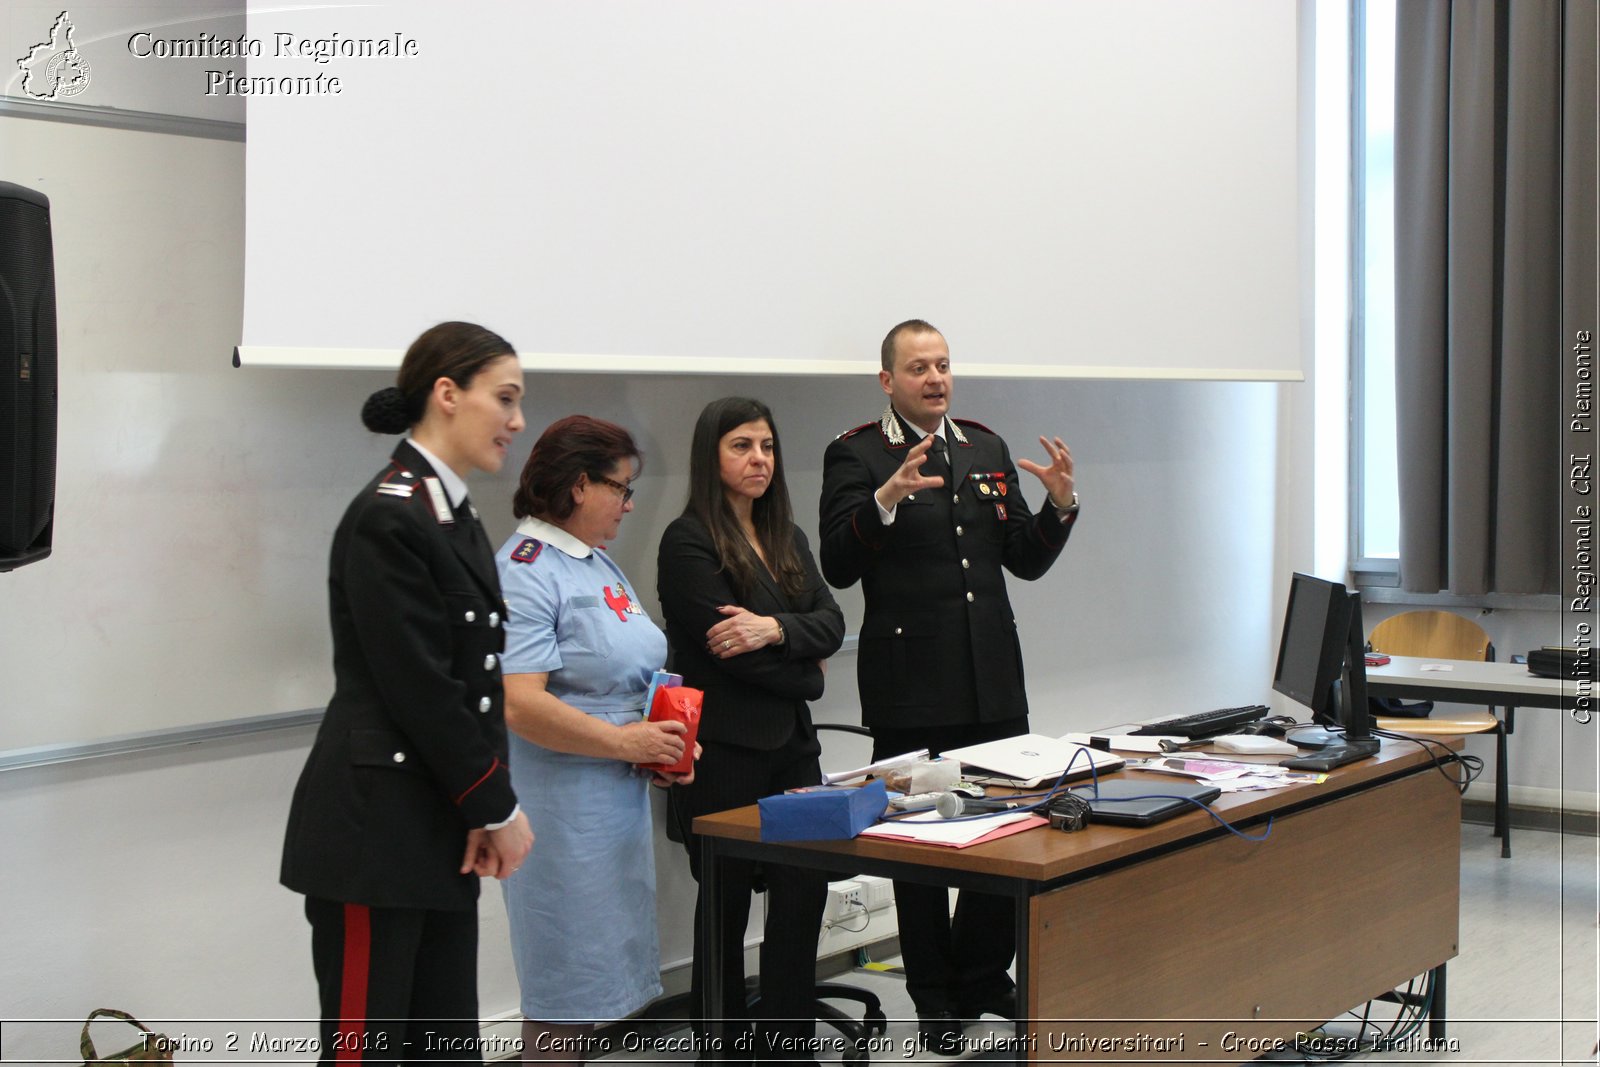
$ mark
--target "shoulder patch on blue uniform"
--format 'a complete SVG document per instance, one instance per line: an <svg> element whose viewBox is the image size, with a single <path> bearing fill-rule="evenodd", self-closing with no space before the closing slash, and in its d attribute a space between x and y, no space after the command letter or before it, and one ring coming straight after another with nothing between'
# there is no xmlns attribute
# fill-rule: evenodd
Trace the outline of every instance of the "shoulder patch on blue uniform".
<svg viewBox="0 0 1600 1067"><path fill-rule="evenodd" d="M533 538L525 538L510 554L511 562L530 563L537 559L544 546L543 542Z"/></svg>

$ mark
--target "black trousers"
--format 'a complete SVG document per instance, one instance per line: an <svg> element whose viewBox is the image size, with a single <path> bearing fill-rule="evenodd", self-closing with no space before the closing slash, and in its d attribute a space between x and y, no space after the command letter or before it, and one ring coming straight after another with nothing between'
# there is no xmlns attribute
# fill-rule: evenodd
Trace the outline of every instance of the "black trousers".
<svg viewBox="0 0 1600 1067"><path fill-rule="evenodd" d="M780 865L725 859L729 874L722 927L724 995L720 1008L704 1004L703 975L708 964L699 929L704 893L696 901L691 997L703 1019L715 1013L730 1021L746 1018L743 939L748 920L752 888L764 883L767 897L764 936L759 950L760 984L757 1056L767 1053L765 1035L807 1039L815 1033L815 984L817 943L826 899L827 876L819 871ZM820 783L817 742L797 735L778 750L762 751L705 740L693 783L674 792L695 879L702 882L699 837L687 831L693 817L741 807L793 787Z"/></svg>
<svg viewBox="0 0 1600 1067"><path fill-rule="evenodd" d="M482 1063L477 992L477 910L449 911L373 907L308 897L304 908L312 929L312 955L318 981L321 1015L321 1063L382 1065L421 1062Z"/></svg>
<svg viewBox="0 0 1600 1067"><path fill-rule="evenodd" d="M1010 897L960 890L952 917L947 888L895 880L894 885L898 927L908 993L919 1015L947 1011L963 1014L991 1003L1015 987L1008 971L1015 954L1015 904ZM935 756L944 751L1028 732L1026 716L1000 722L903 729L873 729L873 760L883 759L925 747Z"/></svg>

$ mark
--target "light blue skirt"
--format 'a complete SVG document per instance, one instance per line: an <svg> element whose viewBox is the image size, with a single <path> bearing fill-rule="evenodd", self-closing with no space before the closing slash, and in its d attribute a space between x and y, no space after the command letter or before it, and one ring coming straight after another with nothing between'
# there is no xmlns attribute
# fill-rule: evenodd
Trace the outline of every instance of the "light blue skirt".
<svg viewBox="0 0 1600 1067"><path fill-rule="evenodd" d="M524 1015L536 1021L608 1021L627 1016L661 995L653 846L648 779L621 762L552 752L514 735L509 738L513 786L535 834L533 849L519 871L502 882ZM639 719L638 711L616 714L618 724Z"/></svg>

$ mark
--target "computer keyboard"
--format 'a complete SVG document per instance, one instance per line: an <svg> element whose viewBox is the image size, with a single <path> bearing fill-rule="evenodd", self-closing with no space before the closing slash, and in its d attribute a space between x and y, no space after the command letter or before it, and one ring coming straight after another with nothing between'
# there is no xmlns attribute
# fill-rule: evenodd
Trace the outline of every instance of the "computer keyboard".
<svg viewBox="0 0 1600 1067"><path fill-rule="evenodd" d="M1184 736L1191 739L1232 733L1236 728L1262 719L1270 713L1270 709L1264 705L1257 704L1230 708L1222 708L1145 724L1128 732L1133 735L1144 735Z"/></svg>

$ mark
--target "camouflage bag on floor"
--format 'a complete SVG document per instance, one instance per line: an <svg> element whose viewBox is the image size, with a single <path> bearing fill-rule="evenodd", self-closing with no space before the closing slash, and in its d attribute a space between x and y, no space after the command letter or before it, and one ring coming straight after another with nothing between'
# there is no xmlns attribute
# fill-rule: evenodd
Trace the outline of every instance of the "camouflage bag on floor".
<svg viewBox="0 0 1600 1067"><path fill-rule="evenodd" d="M80 1050L85 1067L95 1067L99 1065L121 1065L151 1063L172 1063L171 1041L163 1035L155 1033L129 1014L113 1009L95 1009L85 1022L81 1033ZM139 1041L129 1047L111 1055L102 1057L97 1054L89 1032L90 1026L100 1016L127 1022L140 1031Z"/></svg>

